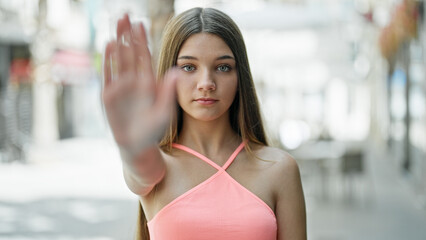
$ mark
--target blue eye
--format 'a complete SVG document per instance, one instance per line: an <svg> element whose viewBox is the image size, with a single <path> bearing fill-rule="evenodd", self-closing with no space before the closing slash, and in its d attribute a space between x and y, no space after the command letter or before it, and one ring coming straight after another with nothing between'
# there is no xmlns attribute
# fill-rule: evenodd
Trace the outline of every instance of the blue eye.
<svg viewBox="0 0 426 240"><path fill-rule="evenodd" d="M184 71L189 72L196 70L195 69L195 67L191 65L185 65L181 67Z"/></svg>
<svg viewBox="0 0 426 240"><path fill-rule="evenodd" d="M217 70L221 72L229 72L231 69L232 68L228 65L221 65L217 67Z"/></svg>

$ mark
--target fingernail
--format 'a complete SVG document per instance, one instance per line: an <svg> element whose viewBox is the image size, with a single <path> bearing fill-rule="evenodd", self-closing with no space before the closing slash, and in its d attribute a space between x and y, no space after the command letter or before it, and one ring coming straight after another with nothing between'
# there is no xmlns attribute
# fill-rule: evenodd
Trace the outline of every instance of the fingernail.
<svg viewBox="0 0 426 240"><path fill-rule="evenodd" d="M125 46L128 47L130 46L131 37L129 33L130 32L124 32L121 37L121 39L120 43Z"/></svg>
<svg viewBox="0 0 426 240"><path fill-rule="evenodd" d="M132 32L136 33L137 34L141 33L140 32L139 28L139 24L132 24Z"/></svg>

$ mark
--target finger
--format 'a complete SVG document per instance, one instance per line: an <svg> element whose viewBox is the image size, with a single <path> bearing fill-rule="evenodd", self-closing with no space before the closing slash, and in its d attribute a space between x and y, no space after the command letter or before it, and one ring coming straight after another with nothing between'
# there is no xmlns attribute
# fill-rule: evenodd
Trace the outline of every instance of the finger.
<svg viewBox="0 0 426 240"><path fill-rule="evenodd" d="M147 37L145 29L142 23L139 23L133 26L133 33L135 41L135 51L138 63L140 73L144 76L150 78L153 82L154 80L154 75L152 69L152 64L150 50L149 52Z"/></svg>
<svg viewBox="0 0 426 240"><path fill-rule="evenodd" d="M113 59L113 53L115 50L115 42L111 41L109 42L108 42L105 48L105 50L103 62L103 74L104 84L104 88L109 86L111 84L113 77L112 63Z"/></svg>
<svg viewBox="0 0 426 240"><path fill-rule="evenodd" d="M156 109L160 119L167 120L168 115L169 116L175 105L176 88L176 84L178 77L178 69L171 69L164 75L164 80L159 86L156 102L154 105L154 109Z"/></svg>
<svg viewBox="0 0 426 240"><path fill-rule="evenodd" d="M117 42L121 42L122 39L121 38L125 31L130 31L130 21L128 15L129 14L124 14L122 18L120 18L117 22L116 34Z"/></svg>
<svg viewBox="0 0 426 240"><path fill-rule="evenodd" d="M118 73L120 77L124 76L127 78L134 79L136 76L136 69L137 71L136 65L135 56L131 42L132 42L131 27L130 21L127 13L123 18L118 21L117 26L117 34L118 56Z"/></svg>

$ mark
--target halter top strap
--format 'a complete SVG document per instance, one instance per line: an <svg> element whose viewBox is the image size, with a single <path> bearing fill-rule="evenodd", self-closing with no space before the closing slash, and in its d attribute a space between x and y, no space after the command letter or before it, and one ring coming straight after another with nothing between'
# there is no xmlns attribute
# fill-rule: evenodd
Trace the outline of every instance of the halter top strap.
<svg viewBox="0 0 426 240"><path fill-rule="evenodd" d="M245 145L245 141L243 141L232 154L228 159L223 166L224 167L221 167L213 161L205 156L194 150L190 148L180 144L174 143L173 142L172 147L182 150L191 154L199 158L218 170L225 170L228 168L239 153L243 149Z"/></svg>

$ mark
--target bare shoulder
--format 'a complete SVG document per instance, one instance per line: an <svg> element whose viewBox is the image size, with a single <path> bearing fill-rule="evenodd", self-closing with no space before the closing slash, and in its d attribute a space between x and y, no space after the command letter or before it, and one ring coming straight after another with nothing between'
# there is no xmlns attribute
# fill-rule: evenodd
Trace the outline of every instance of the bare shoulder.
<svg viewBox="0 0 426 240"><path fill-rule="evenodd" d="M255 155L259 158L273 163L275 167L274 168L274 169L284 171L291 171L298 167L296 160L287 152L284 150L279 148L267 146L254 145L253 147L253 151Z"/></svg>
<svg viewBox="0 0 426 240"><path fill-rule="evenodd" d="M277 183L282 187L287 184L291 184L295 182L300 181L300 177L299 168L297 163L295 159L288 153L285 150L274 147L266 146L260 146L258 145L253 147L255 155L261 159L265 160L272 163L272 167L270 168L272 180Z"/></svg>
<svg viewBox="0 0 426 240"><path fill-rule="evenodd" d="M271 189L274 197L275 214L277 219L278 231L277 239L307 239L306 228L306 213L304 196L298 164L292 156L284 150L272 147L262 146L253 148L255 153L261 158L273 162L272 166L269 170L268 176L268 180L273 184Z"/></svg>

